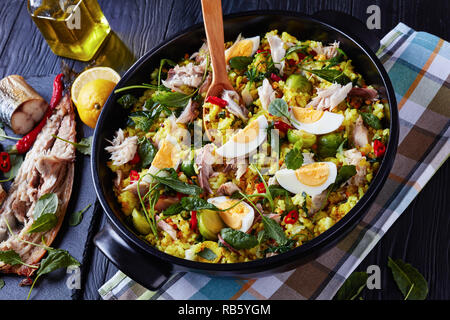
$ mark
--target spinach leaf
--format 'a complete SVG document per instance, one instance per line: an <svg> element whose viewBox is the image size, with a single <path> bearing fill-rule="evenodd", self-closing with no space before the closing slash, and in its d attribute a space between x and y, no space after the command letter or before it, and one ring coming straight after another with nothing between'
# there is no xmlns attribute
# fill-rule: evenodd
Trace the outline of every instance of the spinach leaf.
<svg viewBox="0 0 450 320"><path fill-rule="evenodd" d="M141 167L146 167L150 166L157 152L157 149L148 139L144 137L144 139L140 140L139 143L138 153L141 160Z"/></svg>
<svg viewBox="0 0 450 320"><path fill-rule="evenodd" d="M236 56L238 57L234 57L229 60L230 67L231 67L234 69L242 70L246 69L249 64L253 61L253 58L252 57L242 56Z"/></svg>
<svg viewBox="0 0 450 320"><path fill-rule="evenodd" d="M339 83L337 84L345 85L351 81L342 71L331 69L325 69L313 70L303 69L306 71L316 75L317 76L329 82L334 83Z"/></svg>
<svg viewBox="0 0 450 320"><path fill-rule="evenodd" d="M79 143L76 143L59 137L53 134L52 135L53 137L63 141L72 145L80 152L85 155L91 155L92 143L93 137L91 136L86 138L82 138Z"/></svg>
<svg viewBox="0 0 450 320"><path fill-rule="evenodd" d="M363 121L365 124L377 130L382 129L382 125L380 120L374 114L367 112L363 112L359 113L361 114Z"/></svg>
<svg viewBox="0 0 450 320"><path fill-rule="evenodd" d="M213 251L210 249L205 247L202 251L198 252L197 255L209 261L214 261L217 257L217 256L214 251Z"/></svg>
<svg viewBox="0 0 450 320"><path fill-rule="evenodd" d="M76 226L81 223L81 220L82 222L84 212L85 212L90 208L92 204L90 204L83 209L72 213L69 218L69 225L72 226Z"/></svg>
<svg viewBox="0 0 450 320"><path fill-rule="evenodd" d="M201 210L206 209L217 211L221 210L214 205L215 204L210 203L203 199L198 197L184 197L177 203L172 205L162 212L162 216L169 216L177 214L183 211L197 211Z"/></svg>
<svg viewBox="0 0 450 320"><path fill-rule="evenodd" d="M428 293L428 285L422 274L415 268L409 264L404 262L400 259L396 259L395 261L390 257L388 257L388 265L392 272L394 279L396 283L403 295L406 300L423 300L427 297Z"/></svg>
<svg viewBox="0 0 450 320"><path fill-rule="evenodd" d="M5 251L0 251L0 261L4 262L4 263L12 266L20 264L23 264L23 262L19 254L17 253L13 250L9 250Z"/></svg>
<svg viewBox="0 0 450 320"><path fill-rule="evenodd" d="M46 214L50 214L54 215L57 211L59 202L57 195L53 193L48 193L40 197L35 207L33 216L35 221L39 219L42 215Z"/></svg>
<svg viewBox="0 0 450 320"><path fill-rule="evenodd" d="M292 169L295 170L301 167L303 163L303 156L302 151L295 147L292 149L286 154L285 159L285 163L288 169Z"/></svg>
<svg viewBox="0 0 450 320"><path fill-rule="evenodd" d="M127 95L124 95L117 100L117 104L118 103L124 107L125 109L129 109L133 107L133 106L137 101L137 100L134 96L130 94L125 94Z"/></svg>
<svg viewBox="0 0 450 320"><path fill-rule="evenodd" d="M189 100L191 97L191 95L187 95L183 93L179 92L178 92L165 91L161 92L160 91L155 93L152 97L153 101L165 106L179 108L184 108L187 104Z"/></svg>
<svg viewBox="0 0 450 320"><path fill-rule="evenodd" d="M255 247L258 243L258 239L254 236L238 230L234 230L230 228L225 228L220 231L221 236L225 242L227 242L229 245L238 250L243 249L249 249Z"/></svg>
<svg viewBox="0 0 450 320"><path fill-rule="evenodd" d="M368 277L368 274L365 272L353 272L347 279L343 284L336 294L333 299L336 300L354 300L359 295L366 285Z"/></svg>
<svg viewBox="0 0 450 320"><path fill-rule="evenodd" d="M156 181L176 191L181 193L190 195L197 196L203 193L203 189L196 185L183 182L172 176L167 177L163 177L155 175L151 175Z"/></svg>
<svg viewBox="0 0 450 320"><path fill-rule="evenodd" d="M268 238L270 238L276 241L279 246L282 246L288 243L288 240L281 226L274 220L270 218L264 217L266 216L261 216L265 232Z"/></svg>
<svg viewBox="0 0 450 320"><path fill-rule="evenodd" d="M57 225L58 221L58 217L54 214L50 213L46 213L39 216L39 218L34 221L32 225L28 231L28 233L32 233L45 232L53 228Z"/></svg>

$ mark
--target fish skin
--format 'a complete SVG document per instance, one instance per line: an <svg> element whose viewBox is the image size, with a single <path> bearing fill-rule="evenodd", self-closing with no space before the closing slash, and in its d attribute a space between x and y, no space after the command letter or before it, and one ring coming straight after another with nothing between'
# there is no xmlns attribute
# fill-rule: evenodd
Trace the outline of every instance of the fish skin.
<svg viewBox="0 0 450 320"><path fill-rule="evenodd" d="M75 116L70 96L66 95L61 100L38 136L31 150L27 153L7 196L0 209L0 228L5 226L4 217L11 221L13 232L22 239L38 244L42 244L42 236L46 245L50 246L55 238L62 224L72 191L74 175L75 147L58 139L52 138L53 133L64 139L76 142ZM50 192L57 194L59 200L59 204L57 212L58 222L54 228L46 232L29 234L27 233L33 222L33 214L36 203L41 196ZM14 250L19 254L24 262L30 265L37 265L47 251L43 248L27 244L10 235L6 240L0 242L0 250ZM12 266L0 263L0 272L7 273L13 273L27 277L31 276L36 269L21 265ZM17 222L23 223L23 227L17 226Z"/></svg>

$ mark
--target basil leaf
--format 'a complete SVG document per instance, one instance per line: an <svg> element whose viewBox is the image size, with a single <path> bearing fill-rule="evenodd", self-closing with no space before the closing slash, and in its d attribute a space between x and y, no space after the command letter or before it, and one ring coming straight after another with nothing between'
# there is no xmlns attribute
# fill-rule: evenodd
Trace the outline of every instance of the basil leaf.
<svg viewBox="0 0 450 320"><path fill-rule="evenodd" d="M184 197L177 203L172 205L162 212L162 216L169 216L177 214L183 211L196 211L206 209L217 211L220 210L214 204L210 203L203 199L198 197Z"/></svg>
<svg viewBox="0 0 450 320"><path fill-rule="evenodd" d="M0 291L5 285L5 283L3 279L0 279Z"/></svg>
<svg viewBox="0 0 450 320"><path fill-rule="evenodd" d="M125 94L127 95L124 95L116 101L118 103L124 107L125 109L129 109L133 107L133 106L137 101L137 100L134 96L130 94Z"/></svg>
<svg viewBox="0 0 450 320"><path fill-rule="evenodd" d="M273 219L262 216L262 220L265 232L266 232L267 237L268 237L276 241L279 246L281 246L285 245L288 241L284 232L281 226L274 220Z"/></svg>
<svg viewBox="0 0 450 320"><path fill-rule="evenodd" d="M81 222L83 218L83 213L85 212L90 208L92 204L90 204L83 209L72 213L69 218L69 225L72 226L76 226L81 223Z"/></svg>
<svg viewBox="0 0 450 320"><path fill-rule="evenodd" d="M209 261L214 261L217 257L217 255L210 249L205 247L202 251L198 252L197 255Z"/></svg>
<svg viewBox="0 0 450 320"><path fill-rule="evenodd" d="M362 112L361 115L364 123L369 126L377 130L382 129L382 125L381 122L378 117L377 118L374 114L367 112Z"/></svg>
<svg viewBox="0 0 450 320"><path fill-rule="evenodd" d="M238 250L241 249L249 249L255 247L258 243L258 239L254 236L238 230L234 230L230 228L225 228L220 231L221 236L225 242L227 242L229 245Z"/></svg>
<svg viewBox="0 0 450 320"><path fill-rule="evenodd" d="M235 69L242 70L246 69L249 64L253 61L253 58L252 57L240 56L236 56L238 57L234 57L229 60L230 67L231 67Z"/></svg>
<svg viewBox="0 0 450 320"><path fill-rule="evenodd" d="M45 213L47 214L42 214L39 218L34 221L32 225L28 231L28 233L32 233L45 232L51 229L57 225L58 221L58 217L54 214Z"/></svg>
<svg viewBox="0 0 450 320"><path fill-rule="evenodd" d="M12 266L20 264L23 264L23 262L19 254L17 253L13 250L9 250L5 251L0 251L0 261L4 262L4 263Z"/></svg>
<svg viewBox="0 0 450 320"><path fill-rule="evenodd" d="M178 92L165 91L161 92L158 92L153 95L152 98L153 101L168 107L184 108L187 104L191 96Z"/></svg>
<svg viewBox="0 0 450 320"><path fill-rule="evenodd" d="M365 272L353 272L346 280L336 294L333 299L338 300L354 300L359 295L366 285L368 277L368 274Z"/></svg>
<svg viewBox="0 0 450 320"><path fill-rule="evenodd" d="M41 196L36 204L33 215L35 221L39 219L39 217L45 214L53 214L53 215L57 212L59 201L57 195L53 193L49 193L42 196Z"/></svg>
<svg viewBox="0 0 450 320"><path fill-rule="evenodd" d="M288 169L292 169L295 170L301 167L303 163L303 156L302 151L296 148L294 148L288 152L285 157L285 163Z"/></svg>
<svg viewBox="0 0 450 320"><path fill-rule="evenodd" d="M140 143L139 144L138 153L141 160L141 167L146 167L150 166L157 152L157 150L155 146L146 138L145 138L138 142Z"/></svg>
<svg viewBox="0 0 450 320"><path fill-rule="evenodd" d="M427 297L428 293L428 285L422 274L415 268L409 264L402 261L403 260L398 259L394 261L391 257L388 257L388 265L392 272L395 282L405 298L405 300L423 300Z"/></svg>
<svg viewBox="0 0 450 320"><path fill-rule="evenodd" d="M333 83L337 83L343 85L347 84L348 83L352 81L341 71L332 69L328 69L310 70L304 69L304 70L313 74L329 82Z"/></svg>
<svg viewBox="0 0 450 320"><path fill-rule="evenodd" d="M176 191L184 194L193 195L197 196L203 193L203 189L196 185L186 183L181 181L176 178L172 177L162 177L154 175L152 175L153 178L160 183Z"/></svg>

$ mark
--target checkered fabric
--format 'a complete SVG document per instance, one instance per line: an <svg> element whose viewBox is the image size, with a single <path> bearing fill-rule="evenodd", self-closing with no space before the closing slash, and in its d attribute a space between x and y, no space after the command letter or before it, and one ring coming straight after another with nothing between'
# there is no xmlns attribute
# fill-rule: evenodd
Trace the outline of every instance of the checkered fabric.
<svg viewBox="0 0 450 320"><path fill-rule="evenodd" d="M345 280L366 256L421 190L450 154L449 132L450 106L450 47L448 42L425 32L416 32L401 22L381 40L381 47L377 54L388 72L395 90L400 118L400 131L398 151L392 171L377 198L357 227L333 248L315 260L292 271L262 278L248 280L212 277L194 273L180 273L175 275L159 290L155 292L147 290L120 272L119 272L98 290L103 299L294 299L331 299Z"/></svg>

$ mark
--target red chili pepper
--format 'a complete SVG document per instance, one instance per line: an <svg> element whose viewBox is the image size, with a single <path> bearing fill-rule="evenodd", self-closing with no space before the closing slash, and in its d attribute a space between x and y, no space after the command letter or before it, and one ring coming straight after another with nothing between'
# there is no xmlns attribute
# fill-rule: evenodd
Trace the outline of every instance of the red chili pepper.
<svg viewBox="0 0 450 320"><path fill-rule="evenodd" d="M373 143L374 153L377 158L383 156L386 150L386 146L379 140L375 140Z"/></svg>
<svg viewBox="0 0 450 320"><path fill-rule="evenodd" d="M288 59L286 60L289 65L290 66L294 66L298 63L293 59Z"/></svg>
<svg viewBox="0 0 450 320"><path fill-rule="evenodd" d="M0 171L4 172L4 173L8 172L11 168L11 165L10 156L8 152L0 152Z"/></svg>
<svg viewBox="0 0 450 320"><path fill-rule="evenodd" d="M139 155L138 152L136 152L132 160L128 161L130 162L128 163L133 165L139 163L140 161L141 160Z"/></svg>
<svg viewBox="0 0 450 320"><path fill-rule="evenodd" d="M285 216L284 221L287 224L293 224L298 221L299 216L298 211L294 210L292 210Z"/></svg>
<svg viewBox="0 0 450 320"><path fill-rule="evenodd" d="M38 135L46 123L47 120L51 115L54 109L61 99L62 98L63 90L64 89L62 80L63 74L61 73L55 77L53 84L53 92L50 104L44 116L38 125L30 132L17 142L15 146L15 151L13 148L12 152L17 151L17 153L22 154L26 153L31 147L34 143Z"/></svg>
<svg viewBox="0 0 450 320"><path fill-rule="evenodd" d="M306 55L300 52L297 52L297 56L299 57L299 62L303 60L306 56Z"/></svg>
<svg viewBox="0 0 450 320"><path fill-rule="evenodd" d="M280 120L277 120L276 122L275 120L274 127L277 129L281 132L285 133L289 130L287 129L292 129L292 126Z"/></svg>
<svg viewBox="0 0 450 320"><path fill-rule="evenodd" d="M131 170L130 172L129 179L130 177L130 182L133 183L138 181L140 177L139 173L135 170Z"/></svg>
<svg viewBox="0 0 450 320"><path fill-rule="evenodd" d="M191 229L195 231L197 230L198 221L197 220L197 211L192 211L191 214L191 216L189 224Z"/></svg>
<svg viewBox="0 0 450 320"><path fill-rule="evenodd" d="M212 96L208 96L205 101L219 106L219 107L224 108L228 105L228 102L218 97Z"/></svg>
<svg viewBox="0 0 450 320"><path fill-rule="evenodd" d="M280 77L273 73L271 73L270 77L272 81L277 82L282 80Z"/></svg>
<svg viewBox="0 0 450 320"><path fill-rule="evenodd" d="M317 54L317 52L313 50L311 50L310 53L312 56L316 56Z"/></svg>
<svg viewBox="0 0 450 320"><path fill-rule="evenodd" d="M265 186L263 182L262 182L258 184L257 183L256 188L258 193L265 193L266 191Z"/></svg>

